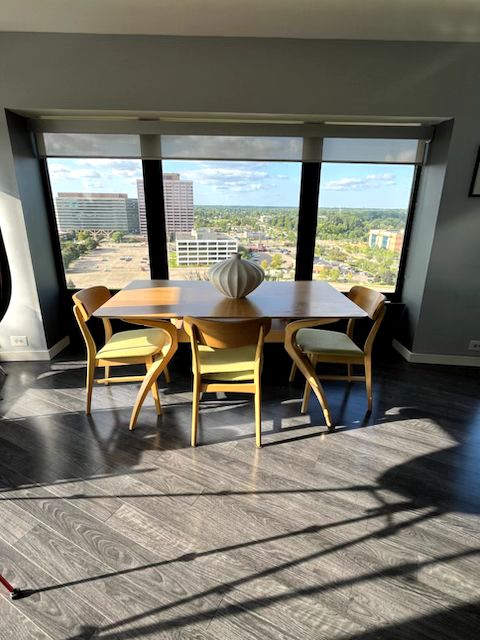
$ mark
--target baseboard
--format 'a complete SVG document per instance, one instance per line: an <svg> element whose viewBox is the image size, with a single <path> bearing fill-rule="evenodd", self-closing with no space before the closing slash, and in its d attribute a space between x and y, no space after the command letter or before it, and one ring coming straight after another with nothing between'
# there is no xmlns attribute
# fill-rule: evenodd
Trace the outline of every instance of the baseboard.
<svg viewBox="0 0 480 640"><path fill-rule="evenodd" d="M69 336L65 336L48 350L26 350L22 351L18 350L14 351L4 351L0 352L0 361L10 362L35 361L50 361L59 353L70 344L70 340Z"/></svg>
<svg viewBox="0 0 480 640"><path fill-rule="evenodd" d="M463 366L480 367L480 356L460 356L444 354L428 354L412 352L394 338L392 345L399 354L406 360L411 363L426 364L433 364L455 366Z"/></svg>

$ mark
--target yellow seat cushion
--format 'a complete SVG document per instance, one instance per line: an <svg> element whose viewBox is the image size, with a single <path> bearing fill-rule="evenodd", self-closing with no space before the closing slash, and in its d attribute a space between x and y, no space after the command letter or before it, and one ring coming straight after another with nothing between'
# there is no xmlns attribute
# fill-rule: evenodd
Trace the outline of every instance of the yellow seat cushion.
<svg viewBox="0 0 480 640"><path fill-rule="evenodd" d="M309 328L299 329L296 335L296 341L298 345L304 352L308 353L323 354L331 356L362 356L363 352L346 334L333 331Z"/></svg>
<svg viewBox="0 0 480 640"><path fill-rule="evenodd" d="M153 328L147 329L142 329L125 331L114 334L107 342L97 353L97 359L120 359L152 356L161 352L163 347L167 347L169 341L169 337L167 333L161 329Z"/></svg>
<svg viewBox="0 0 480 640"><path fill-rule="evenodd" d="M204 345L198 345L199 358L200 362L200 372L203 377L214 380L237 382L242 381L254 380L254 366L256 349L256 345L251 345L234 348L217 349Z"/></svg>

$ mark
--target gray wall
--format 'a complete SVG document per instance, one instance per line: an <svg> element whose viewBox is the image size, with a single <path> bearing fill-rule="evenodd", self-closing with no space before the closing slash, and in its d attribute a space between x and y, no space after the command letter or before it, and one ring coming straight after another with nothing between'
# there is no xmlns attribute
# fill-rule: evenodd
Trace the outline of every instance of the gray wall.
<svg viewBox="0 0 480 640"><path fill-rule="evenodd" d="M59 287L63 269L56 261L56 252L51 251L53 234L45 189L42 177L42 168L35 155L33 136L28 129L26 119L9 112L7 118L14 160L15 171L26 227L30 255L35 275L35 281L44 327L47 346L52 347L65 336L64 299L65 301L64 288Z"/></svg>
<svg viewBox="0 0 480 640"><path fill-rule="evenodd" d="M411 117L454 119L454 126L445 125L434 144L432 165L426 170L419 199L414 240L410 252L404 295L410 309L410 346L415 352L471 355L467 348L469 338L480 338L479 265L480 199L467 198L477 148L480 142L480 45L468 44L273 40L1 33L0 38L0 107L15 109L81 109L292 114ZM18 196L10 146L3 114L0 114L0 191Z"/></svg>

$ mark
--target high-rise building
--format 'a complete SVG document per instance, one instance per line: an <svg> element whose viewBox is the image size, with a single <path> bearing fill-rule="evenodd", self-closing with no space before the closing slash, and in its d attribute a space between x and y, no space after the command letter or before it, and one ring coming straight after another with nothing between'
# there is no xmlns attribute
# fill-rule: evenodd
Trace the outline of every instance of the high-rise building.
<svg viewBox="0 0 480 640"><path fill-rule="evenodd" d="M127 198L127 207L128 229L129 233L138 234L140 230L139 224L139 220L138 201L136 198Z"/></svg>
<svg viewBox="0 0 480 640"><path fill-rule="evenodd" d="M128 194L116 193L59 193L55 199L55 205L58 224L60 232L64 231L81 229L90 230L116 230L128 232L129 228L127 205Z"/></svg>
<svg viewBox="0 0 480 640"><path fill-rule="evenodd" d="M163 176L163 182L167 237L171 232L184 231L192 231L194 223L193 194L193 182L189 180L180 180L180 174L174 173L165 173ZM147 233L143 180L137 180L138 203L140 232L146 237Z"/></svg>

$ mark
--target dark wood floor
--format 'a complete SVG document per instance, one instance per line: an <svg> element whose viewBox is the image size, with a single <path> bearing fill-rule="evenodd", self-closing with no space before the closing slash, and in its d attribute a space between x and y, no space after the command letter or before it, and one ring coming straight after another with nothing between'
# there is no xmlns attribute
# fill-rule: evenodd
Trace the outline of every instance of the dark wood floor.
<svg viewBox="0 0 480 640"><path fill-rule="evenodd" d="M184 640L232 639L465 640L480 638L480 387L478 370L408 365L393 354L376 366L374 412L367 416L363 385L327 384L326 389L338 430L328 435L313 397L308 415L300 416L301 381L288 385L284 354L269 348L264 377L264 449L254 449L252 400L242 396L206 396L202 404L200 445L195 451L189 447L190 379L186 372L186 354L180 353L171 368L174 379L171 385L161 384L164 413L157 421L150 398L134 433L126 430L136 385L95 388L92 418L83 415L84 368L81 360L10 364L2 393L0 433L0 571L18 587L32 591L25 599L13 602L2 592L0 599L0 638L6 640L172 638Z"/></svg>

